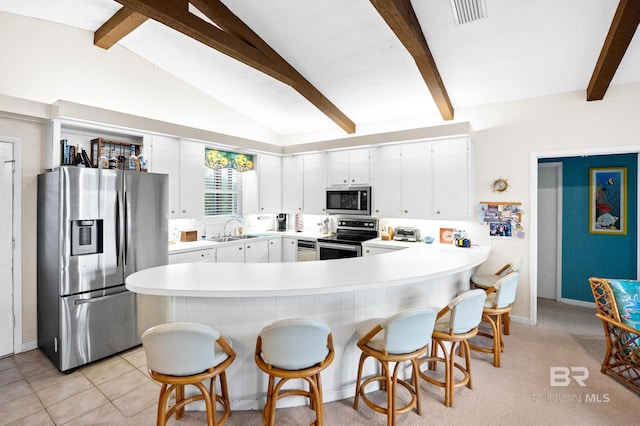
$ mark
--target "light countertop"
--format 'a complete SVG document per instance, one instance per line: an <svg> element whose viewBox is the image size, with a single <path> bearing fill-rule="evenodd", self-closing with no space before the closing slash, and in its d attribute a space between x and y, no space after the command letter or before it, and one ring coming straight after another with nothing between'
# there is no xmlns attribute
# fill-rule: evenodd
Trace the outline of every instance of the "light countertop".
<svg viewBox="0 0 640 426"><path fill-rule="evenodd" d="M334 293L407 284L444 277L476 267L486 260L490 252L490 247L457 248L451 245L415 243L401 243L409 246L405 249L379 255L354 258L320 261L273 263L220 263L206 262L165 265L137 272L126 278L127 289L137 293L170 296L216 297L259 297L309 295Z"/></svg>

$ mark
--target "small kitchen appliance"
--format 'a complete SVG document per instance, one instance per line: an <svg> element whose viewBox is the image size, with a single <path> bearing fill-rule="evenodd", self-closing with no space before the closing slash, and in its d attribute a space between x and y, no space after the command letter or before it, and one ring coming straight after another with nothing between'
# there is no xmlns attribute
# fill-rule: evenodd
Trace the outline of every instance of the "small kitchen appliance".
<svg viewBox="0 0 640 426"><path fill-rule="evenodd" d="M395 241L415 242L420 240L420 233L419 229L411 227L396 227L393 239Z"/></svg>
<svg viewBox="0 0 640 426"><path fill-rule="evenodd" d="M283 232L287 230L287 214L285 213L278 213L276 216L276 228L278 232Z"/></svg>
<svg viewBox="0 0 640 426"><path fill-rule="evenodd" d="M326 212L329 214L356 215L360 215L371 216L371 186L337 186L326 188Z"/></svg>

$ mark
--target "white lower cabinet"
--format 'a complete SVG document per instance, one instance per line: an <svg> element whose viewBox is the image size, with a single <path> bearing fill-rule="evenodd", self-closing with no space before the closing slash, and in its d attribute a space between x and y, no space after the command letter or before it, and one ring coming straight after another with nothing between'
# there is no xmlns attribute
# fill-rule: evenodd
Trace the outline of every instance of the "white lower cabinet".
<svg viewBox="0 0 640 426"><path fill-rule="evenodd" d="M283 262L293 262L297 261L297 238L288 238L286 237L282 239L282 254Z"/></svg>
<svg viewBox="0 0 640 426"><path fill-rule="evenodd" d="M268 239L268 263L279 263L283 261L283 249L282 251L283 243L283 239L279 238Z"/></svg>
<svg viewBox="0 0 640 426"><path fill-rule="evenodd" d="M244 244L231 244L233 245L221 246L216 248L216 262L245 263L245 251Z"/></svg>
<svg viewBox="0 0 640 426"><path fill-rule="evenodd" d="M245 256L244 261L247 263L269 263L269 245L267 240L261 240L259 241L253 241L245 243Z"/></svg>
<svg viewBox="0 0 640 426"><path fill-rule="evenodd" d="M194 262L211 262L215 261L215 249L209 248L210 249L205 249L183 252L169 254L168 259L169 264L187 263Z"/></svg>
<svg viewBox="0 0 640 426"><path fill-rule="evenodd" d="M369 246L363 245L363 256L367 256L383 254L393 252L395 251L404 249L406 247L389 247Z"/></svg>

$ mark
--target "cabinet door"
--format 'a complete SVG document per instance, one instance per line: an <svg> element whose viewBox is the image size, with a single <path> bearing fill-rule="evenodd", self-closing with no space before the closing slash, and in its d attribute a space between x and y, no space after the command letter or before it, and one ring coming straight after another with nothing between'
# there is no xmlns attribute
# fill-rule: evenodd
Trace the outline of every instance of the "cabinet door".
<svg viewBox="0 0 640 426"><path fill-rule="evenodd" d="M400 145L377 146L373 151L373 182L372 189L373 215L379 217L400 217L402 204L401 201L402 194L401 149Z"/></svg>
<svg viewBox="0 0 640 426"><path fill-rule="evenodd" d="M419 142L415 143L403 144L401 149L402 191L402 198L401 217L424 219L428 216L432 205L431 176L431 144L428 142Z"/></svg>
<svg viewBox="0 0 640 426"><path fill-rule="evenodd" d="M471 166L467 138L432 142L433 166L432 180L433 194L432 219L472 219L470 195L471 190L470 183Z"/></svg>
<svg viewBox="0 0 640 426"><path fill-rule="evenodd" d="M244 250L244 244L234 244L232 245L224 246L216 248L216 261L219 262L240 263L244 263L245 259Z"/></svg>
<svg viewBox="0 0 640 426"><path fill-rule="evenodd" d="M245 263L269 263L269 248L267 240L262 240L260 241L254 241L245 243Z"/></svg>
<svg viewBox="0 0 640 426"><path fill-rule="evenodd" d="M283 262L293 262L297 261L297 239L293 238L288 238L284 237L283 240L283 245L282 249L283 257Z"/></svg>
<svg viewBox="0 0 640 426"><path fill-rule="evenodd" d="M180 213L180 143L179 139L165 136L153 135L151 141L151 146L150 171L156 173L163 173L169 175L168 183L169 201L169 219L178 218Z"/></svg>
<svg viewBox="0 0 640 426"><path fill-rule="evenodd" d="M305 214L326 214L326 202L327 172L327 153L316 153L314 154L308 154L304 155L303 164L303 198L304 204L303 208Z"/></svg>
<svg viewBox="0 0 640 426"><path fill-rule="evenodd" d="M368 256L375 255L384 254L403 249L401 247L385 248L381 247L373 246L363 246L363 256Z"/></svg>
<svg viewBox="0 0 640 426"><path fill-rule="evenodd" d="M356 185L369 185L370 183L371 170L370 161L370 151L369 147L364 149L359 149L349 150L349 184Z"/></svg>
<svg viewBox="0 0 640 426"><path fill-rule="evenodd" d="M282 158L282 212L291 213L303 213L303 156L298 155L296 156L290 156Z"/></svg>
<svg viewBox="0 0 640 426"><path fill-rule="evenodd" d="M278 263L283 261L283 251L282 247L283 239L279 238L268 239L268 261L271 263Z"/></svg>
<svg viewBox="0 0 640 426"><path fill-rule="evenodd" d="M282 209L282 168L281 157L264 154L260 154L258 158L259 176L259 213L279 213Z"/></svg>
<svg viewBox="0 0 640 426"><path fill-rule="evenodd" d="M199 218L204 216L204 145L197 142L182 140L180 143L180 179L179 183L180 193L180 211L179 216L184 217Z"/></svg>
<svg viewBox="0 0 640 426"><path fill-rule="evenodd" d="M169 254L168 259L169 264L187 263L194 262L211 262L215 260L214 249L213 248L209 249L197 250L193 251Z"/></svg>
<svg viewBox="0 0 640 426"><path fill-rule="evenodd" d="M328 157L328 173L330 185L368 185L370 182L370 152L368 148L363 149L354 149L329 152Z"/></svg>

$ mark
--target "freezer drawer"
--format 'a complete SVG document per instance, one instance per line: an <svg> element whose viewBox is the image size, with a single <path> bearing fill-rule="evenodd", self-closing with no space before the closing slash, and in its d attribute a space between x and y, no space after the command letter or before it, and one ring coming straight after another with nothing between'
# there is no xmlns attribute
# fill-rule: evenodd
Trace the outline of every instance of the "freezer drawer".
<svg viewBox="0 0 640 426"><path fill-rule="evenodd" d="M59 353L60 364L58 367L62 372L103 358L140 344L140 339L137 333L136 294L127 290L123 285L101 291L80 294L60 298L60 336L56 346Z"/></svg>

